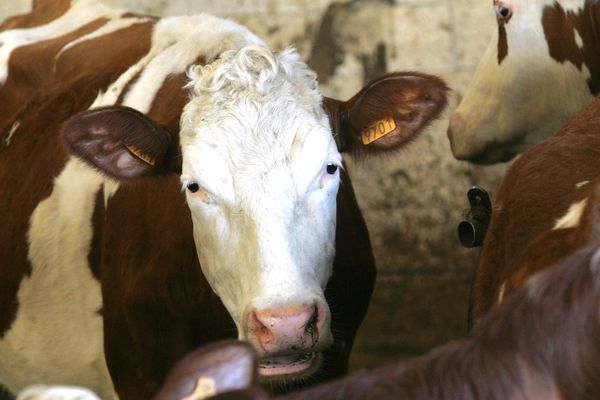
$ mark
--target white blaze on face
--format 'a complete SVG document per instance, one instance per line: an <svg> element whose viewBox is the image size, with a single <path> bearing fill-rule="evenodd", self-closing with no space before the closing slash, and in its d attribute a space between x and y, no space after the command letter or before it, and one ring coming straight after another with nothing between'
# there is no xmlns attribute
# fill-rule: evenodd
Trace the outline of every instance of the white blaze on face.
<svg viewBox="0 0 600 400"><path fill-rule="evenodd" d="M289 50L277 55L260 46L249 46L238 52L228 52L211 65L191 71L193 97L182 115L181 143L183 155L182 181L184 185L197 184L197 192L186 190L194 224L195 241L203 271L215 291L219 295L238 326L240 335L244 334L242 317L251 308L263 308L294 304L308 304L324 300L323 290L331 274L334 253L337 191L340 173L327 165L341 166L341 160L324 113L314 74L300 61L297 54Z"/></svg>
<svg viewBox="0 0 600 400"><path fill-rule="evenodd" d="M554 0L507 0L498 2L511 10L512 15L504 25L508 50L505 56L499 64L499 47L500 33L498 26L494 26L494 35L461 102L451 118L449 135L454 155L458 158L490 163L506 160L552 134L568 118L592 98L587 82L590 74L585 66L580 70L571 62L559 62L551 58L542 23L543 9L554 5ZM566 9L573 4L560 4Z"/></svg>

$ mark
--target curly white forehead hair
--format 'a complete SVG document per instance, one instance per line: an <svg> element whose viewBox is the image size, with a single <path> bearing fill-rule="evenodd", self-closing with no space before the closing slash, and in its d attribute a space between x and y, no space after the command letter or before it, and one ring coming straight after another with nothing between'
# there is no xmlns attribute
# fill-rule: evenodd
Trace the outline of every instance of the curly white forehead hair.
<svg viewBox="0 0 600 400"><path fill-rule="evenodd" d="M190 81L187 87L191 89L192 95L201 97L208 96L212 97L212 104L218 106L221 101L230 101L242 94L257 98L267 95L272 96L285 91L296 96L308 97L308 101L320 104L322 96L319 90L315 73L303 62L298 54L292 47L280 52L274 52L265 46L257 45L249 45L238 50L229 50L224 52L213 62L203 66L198 65L191 68L188 72Z"/></svg>

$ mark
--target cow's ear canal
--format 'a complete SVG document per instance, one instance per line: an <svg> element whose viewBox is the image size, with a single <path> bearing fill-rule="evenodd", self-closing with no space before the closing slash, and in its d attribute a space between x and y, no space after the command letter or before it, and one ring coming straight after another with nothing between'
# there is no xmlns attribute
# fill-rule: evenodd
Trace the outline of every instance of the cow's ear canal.
<svg viewBox="0 0 600 400"><path fill-rule="evenodd" d="M119 180L140 178L146 176L180 171L180 159L179 150L169 132L155 123L144 114L132 108L120 106L111 106L84 111L70 118L63 126L63 135L70 152L107 175Z"/></svg>

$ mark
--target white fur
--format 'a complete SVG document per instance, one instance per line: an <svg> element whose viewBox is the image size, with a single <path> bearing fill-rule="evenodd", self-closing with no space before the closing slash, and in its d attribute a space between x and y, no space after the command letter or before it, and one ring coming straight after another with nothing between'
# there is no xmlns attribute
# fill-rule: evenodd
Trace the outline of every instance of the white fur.
<svg viewBox="0 0 600 400"><path fill-rule="evenodd" d="M31 386L19 393L16 400L101 400L97 395L89 390L83 388L71 386Z"/></svg>
<svg viewBox="0 0 600 400"><path fill-rule="evenodd" d="M226 48L239 48L248 43L264 43L246 29L235 23L205 14L187 17L171 17L165 18L158 22L153 34L153 44L161 48L160 52L153 57L143 72L136 85L127 95L124 101L126 105L134 104L141 112L146 112L150 109L151 103L162 84L168 75L181 73L201 55L210 61Z"/></svg>
<svg viewBox="0 0 600 400"><path fill-rule="evenodd" d="M4 144L5 146L9 146L13 136L20 126L20 121L15 121L11 127L11 128L8 135L7 136L4 140Z"/></svg>
<svg viewBox="0 0 600 400"><path fill-rule="evenodd" d="M574 228L578 226L580 222L582 216L587 204L588 199L586 198L582 200L571 205L565 215L556 221L555 225L553 228L553 230Z"/></svg>
<svg viewBox="0 0 600 400"><path fill-rule="evenodd" d="M113 18L96 30L81 37L69 43L63 47L56 57L57 59L67 50L76 45L111 33L131 26L137 24L149 21L151 19L142 17L117 18Z"/></svg>
<svg viewBox="0 0 600 400"><path fill-rule="evenodd" d="M506 287L506 282L503 282L501 286L500 286L497 302L499 304L503 301L505 293Z"/></svg>
<svg viewBox="0 0 600 400"><path fill-rule="evenodd" d="M553 5L554 0L508 0L503 2L513 8L513 14L506 26L508 42L508 55L498 66L498 28L493 26L495 33L460 104L452 117L451 126L454 134L451 138L452 150L458 158L468 158L480 153L485 144L493 143L497 150L505 150L512 153L519 153L553 133L570 116L576 112L593 97L586 83L591 74L586 67L581 71L570 62L560 63L550 57L542 25L542 11L544 7ZM565 7L573 8L573 3L560 3ZM495 155L490 155L488 162L496 162Z"/></svg>
<svg viewBox="0 0 600 400"><path fill-rule="evenodd" d="M327 163L341 164L341 159L334 142L323 110L315 78L295 52L290 50L276 55L262 46L248 46L239 51L225 52L214 64L191 70L193 96L182 117L183 183L196 182L202 187L208 202L188 192L188 203L192 212L197 249L204 273L236 322L241 338L245 338L243 317L252 308L262 309L287 304L309 304L318 300L324 301L323 289L330 275L334 253L336 202L339 175L330 176L325 171Z"/></svg>
<svg viewBox="0 0 600 400"><path fill-rule="evenodd" d="M19 309L15 320L10 329L0 341L0 360L11 360L0 364L0 374L3 384L16 393L33 382L83 385L98 391L106 399L114 398L103 354L102 322L99 313L102 306L99 282L92 275L87 259L93 234L91 219L93 214L96 194L104 178L76 159L72 159L55 181L52 195L39 204L32 216L28 237L29 245L28 257L32 268L31 275L23 279L18 293Z"/></svg>

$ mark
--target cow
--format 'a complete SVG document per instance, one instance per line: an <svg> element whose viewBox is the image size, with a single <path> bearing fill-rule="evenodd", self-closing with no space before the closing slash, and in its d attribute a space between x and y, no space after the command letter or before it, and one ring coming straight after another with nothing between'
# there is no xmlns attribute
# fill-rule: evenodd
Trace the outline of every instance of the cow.
<svg viewBox="0 0 600 400"><path fill-rule="evenodd" d="M589 246L531 277L517 290L507 296L504 302L495 307L471 333L470 337L441 346L418 358L380 367L374 370L354 372L346 377L276 398L284 400L348 399L465 400L541 399L548 400L571 399L596 399L600 398L600 291L600 246ZM242 343L222 342L195 351L180 361L170 374L164 387L154 400L180 399L199 400L215 394L214 400L264 400L273 398L256 384L256 356L252 347ZM94 396L82 391L79 397L70 396L77 388L31 388L23 400L49 400L45 395L53 391L57 396L53 400L97 400Z"/></svg>
<svg viewBox="0 0 600 400"><path fill-rule="evenodd" d="M322 97L314 75L294 49L272 50L262 40L237 23L204 14L160 19L116 9L92 0L36 0L30 13L9 18L0 25L0 169L2 226L0 237L0 382L6 399L32 383L87 386L104 399L149 399L155 394L176 359L203 344L234 337L250 341L260 354L260 381L276 390L286 390L344 374L354 337L367 308L376 273L369 239L341 153L361 158L400 149L440 115L446 105L447 87L441 79L418 73L392 73L371 81L348 102ZM78 354L76 363L67 355Z"/></svg>
<svg viewBox="0 0 600 400"><path fill-rule="evenodd" d="M490 164L507 161L551 135L571 117L600 92L600 44L596 28L600 25L600 6L597 1L589 0L570 1L540 0L494 0L493 5L497 21L495 32L458 107L451 116L448 131L452 152L457 159L483 164Z"/></svg>
<svg viewBox="0 0 600 400"><path fill-rule="evenodd" d="M512 163L502 180L494 200L492 215L481 253L474 286L474 316L476 320L482 316L508 293L523 284L530 276L582 247L597 243L600 238L599 198L600 172L600 100L595 100L587 105L552 136L528 150Z"/></svg>

